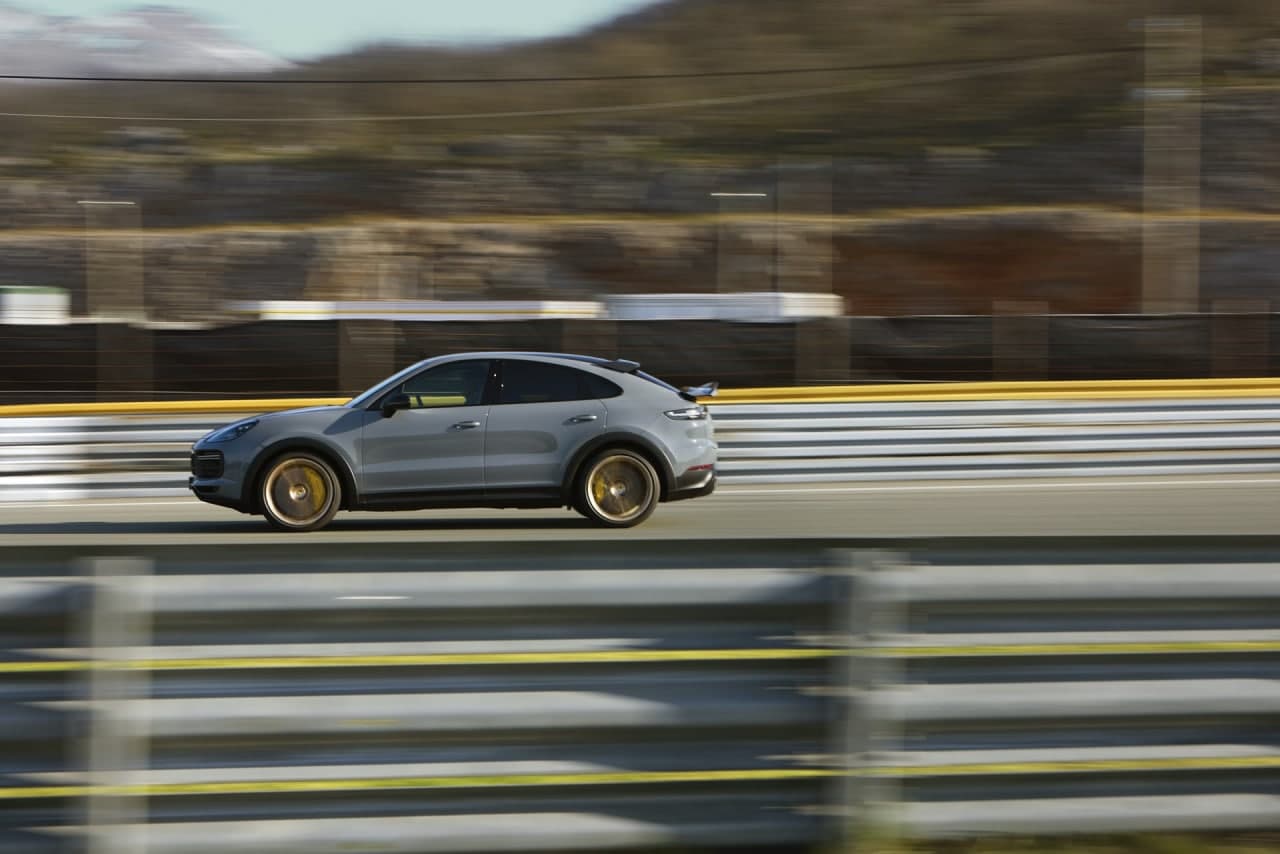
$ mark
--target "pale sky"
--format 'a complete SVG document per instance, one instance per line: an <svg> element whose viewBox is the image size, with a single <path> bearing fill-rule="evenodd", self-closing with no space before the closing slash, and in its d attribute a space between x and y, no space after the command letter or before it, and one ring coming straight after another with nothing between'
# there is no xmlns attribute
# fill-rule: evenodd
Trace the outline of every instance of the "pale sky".
<svg viewBox="0 0 1280 854"><path fill-rule="evenodd" d="M146 5L160 5L193 11L215 23L230 25L236 37L250 45L287 59L302 59L341 51L374 41L431 42L487 42L546 37L572 32L650 4L656 0L138 0L6 0L13 6L46 14L83 16L106 14Z"/></svg>

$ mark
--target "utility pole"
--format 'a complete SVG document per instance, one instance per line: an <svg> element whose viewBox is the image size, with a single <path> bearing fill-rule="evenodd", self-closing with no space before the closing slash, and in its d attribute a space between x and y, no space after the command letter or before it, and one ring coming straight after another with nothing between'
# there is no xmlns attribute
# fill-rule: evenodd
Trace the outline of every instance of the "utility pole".
<svg viewBox="0 0 1280 854"><path fill-rule="evenodd" d="M1199 16L1144 19L1142 25L1145 36L1144 133L1144 169L1142 239L1142 309L1143 313L1200 312L1200 236L1199 232L1201 161L1202 26Z"/></svg>
<svg viewBox="0 0 1280 854"><path fill-rule="evenodd" d="M85 213L86 310L89 317L121 321L143 321L146 315L143 273L143 251L140 208L134 201L81 200L77 203Z"/></svg>

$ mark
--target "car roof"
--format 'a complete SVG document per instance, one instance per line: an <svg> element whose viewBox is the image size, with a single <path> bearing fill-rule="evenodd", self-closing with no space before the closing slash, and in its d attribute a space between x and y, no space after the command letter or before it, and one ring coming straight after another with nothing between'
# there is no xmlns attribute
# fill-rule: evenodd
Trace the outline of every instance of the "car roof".
<svg viewBox="0 0 1280 854"><path fill-rule="evenodd" d="M478 351L476 352L458 353L431 357L418 363L422 365L469 359L503 359L524 358L556 362L556 361L605 369L617 373L631 373L639 370L640 364L632 360L618 359L608 359L596 356L562 353L531 351Z"/></svg>
<svg viewBox="0 0 1280 854"><path fill-rule="evenodd" d="M576 361L602 365L612 361L601 357L576 354L532 351L476 351L478 352L459 353L433 357L425 361L440 361L464 358L517 358L554 359Z"/></svg>
<svg viewBox="0 0 1280 854"><path fill-rule="evenodd" d="M623 383L637 382L662 388L680 395L679 389L664 381L639 370L639 363L621 359L610 360L599 357L574 354L527 351L478 351L440 355L427 358L409 365L352 398L347 405L362 403L385 389L396 380L409 376L426 367L473 359L508 359L529 358L578 367L585 367L605 376L620 379Z"/></svg>

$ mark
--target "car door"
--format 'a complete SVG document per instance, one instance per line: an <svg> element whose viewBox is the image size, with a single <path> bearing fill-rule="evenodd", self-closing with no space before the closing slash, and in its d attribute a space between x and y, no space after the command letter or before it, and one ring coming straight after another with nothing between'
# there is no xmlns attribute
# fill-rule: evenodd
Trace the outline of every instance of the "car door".
<svg viewBox="0 0 1280 854"><path fill-rule="evenodd" d="M485 437L485 488L492 492L508 489L556 489L561 484L568 461L581 446L605 431L607 410L604 404L593 396L585 373L566 366L529 360L503 359L498 368L499 382Z"/></svg>
<svg viewBox="0 0 1280 854"><path fill-rule="evenodd" d="M493 363L489 360L464 360L431 367L404 381L383 395L384 399L396 394L408 395L410 407L387 416L378 408L367 410L362 428L359 478L362 495L368 496L465 491L481 492L484 485L484 446L489 407L483 403Z"/></svg>

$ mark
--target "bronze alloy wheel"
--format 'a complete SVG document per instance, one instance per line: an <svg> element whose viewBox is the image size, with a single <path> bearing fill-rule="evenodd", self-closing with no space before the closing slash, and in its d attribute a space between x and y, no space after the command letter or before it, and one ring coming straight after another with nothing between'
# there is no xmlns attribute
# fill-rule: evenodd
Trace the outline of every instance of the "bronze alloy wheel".
<svg viewBox="0 0 1280 854"><path fill-rule="evenodd" d="M646 458L629 450L606 451L592 460L587 467L582 483L581 508L587 516L602 524L613 527L630 527L644 521L653 511L658 503L659 487L657 473Z"/></svg>
<svg viewBox="0 0 1280 854"><path fill-rule="evenodd" d="M275 527L293 531L306 531L319 529L328 523L336 513L340 503L341 489L337 476L329 464L309 454L293 453L284 456L272 463L262 482L262 507L265 516Z"/></svg>

